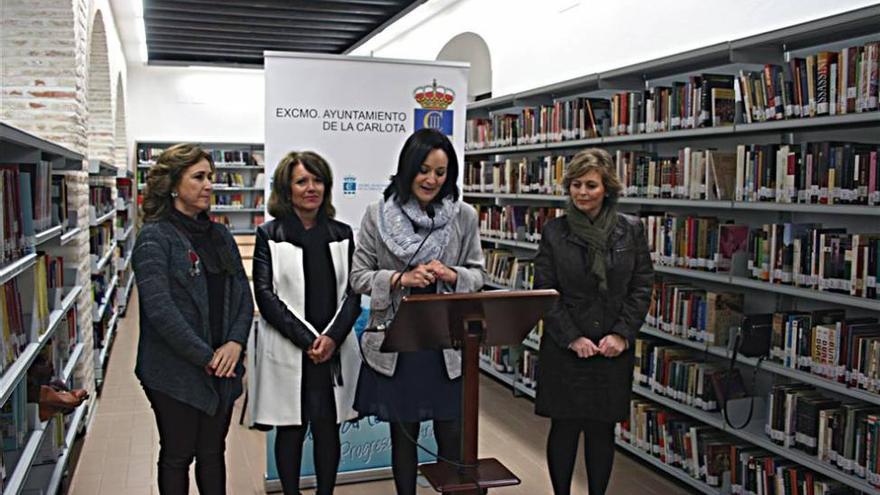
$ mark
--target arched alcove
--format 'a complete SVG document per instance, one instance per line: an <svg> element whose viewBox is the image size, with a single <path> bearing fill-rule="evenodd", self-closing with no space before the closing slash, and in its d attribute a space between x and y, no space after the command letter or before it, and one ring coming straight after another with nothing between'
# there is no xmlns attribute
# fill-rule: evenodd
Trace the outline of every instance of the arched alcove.
<svg viewBox="0 0 880 495"><path fill-rule="evenodd" d="M114 150L114 158L116 166L122 168L129 168L127 136L126 127L125 99L124 88L121 73L117 76L115 106L115 127Z"/></svg>
<svg viewBox="0 0 880 495"><path fill-rule="evenodd" d="M88 62L88 85L86 102L88 113L87 127L88 147L87 157L91 159L99 159L110 163L114 163L114 125L112 111L111 83L105 26L102 13L98 11L95 15L90 32Z"/></svg>
<svg viewBox="0 0 880 495"><path fill-rule="evenodd" d="M491 95L492 87L492 78L491 57L488 46L483 38L474 32L466 32L457 35L448 41L437 55L436 60L469 62L471 66L469 75L468 88L468 102L473 101L478 98L482 99Z"/></svg>

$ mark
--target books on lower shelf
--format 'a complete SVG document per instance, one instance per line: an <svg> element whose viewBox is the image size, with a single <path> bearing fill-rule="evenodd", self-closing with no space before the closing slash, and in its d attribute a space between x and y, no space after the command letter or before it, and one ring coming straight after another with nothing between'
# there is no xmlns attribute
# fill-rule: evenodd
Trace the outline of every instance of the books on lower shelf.
<svg viewBox="0 0 880 495"><path fill-rule="evenodd" d="M741 494L771 493L778 495L813 494L855 494L855 490L760 448L753 447L730 435L655 403L641 399L632 399L630 406L630 414L628 420L618 423L614 429L617 438L658 459L664 464L681 470L689 476L719 490L729 486L732 493Z"/></svg>
<svg viewBox="0 0 880 495"><path fill-rule="evenodd" d="M773 386L769 394L767 420L764 431L772 441L786 448L798 449L846 473L864 479L873 486L880 487L880 410L877 406L860 403L843 402L824 395L811 387L801 384L783 384Z"/></svg>

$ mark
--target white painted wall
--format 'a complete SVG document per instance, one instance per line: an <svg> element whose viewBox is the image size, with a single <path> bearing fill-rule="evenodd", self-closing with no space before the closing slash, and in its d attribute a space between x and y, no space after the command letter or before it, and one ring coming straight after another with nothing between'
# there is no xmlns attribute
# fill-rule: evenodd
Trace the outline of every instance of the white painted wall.
<svg viewBox="0 0 880 495"><path fill-rule="evenodd" d="M264 142L264 79L262 70L194 67L145 66L133 64L129 66L128 95L129 139L133 141L170 141L239 142Z"/></svg>
<svg viewBox="0 0 880 495"><path fill-rule="evenodd" d="M492 64L493 96L500 96L544 85L779 28L877 3L877 0L686 0L664 1L634 0L597 1L577 0L430 0L354 51L353 55L433 60L444 45L457 34L470 31L482 36L489 46Z"/></svg>

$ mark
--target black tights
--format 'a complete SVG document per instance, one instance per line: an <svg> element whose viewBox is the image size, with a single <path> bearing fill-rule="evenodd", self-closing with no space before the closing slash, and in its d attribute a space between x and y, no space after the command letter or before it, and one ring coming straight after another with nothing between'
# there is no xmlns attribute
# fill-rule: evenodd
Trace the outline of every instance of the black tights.
<svg viewBox="0 0 880 495"><path fill-rule="evenodd" d="M145 392L155 414L160 438L160 449L158 465L158 481L160 495L185 495L189 493L189 467L194 457L196 461L195 473L197 486L201 495L222 495L226 493L225 442L231 416L231 405L225 410L218 410L214 416L210 416L199 410L156 390L145 388Z"/></svg>
<svg viewBox="0 0 880 495"><path fill-rule="evenodd" d="M550 476L555 495L570 495L571 485L579 438L582 431L585 435L585 461L588 478L589 495L603 495L606 490L612 470L614 455L614 423L598 421L573 419L552 419L547 444L547 457Z"/></svg>
<svg viewBox="0 0 880 495"><path fill-rule="evenodd" d="M313 440L317 488L316 495L332 495L335 486L337 470L340 459L340 444L339 427L334 418L329 420L310 421ZM303 447L307 429L306 425L276 427L275 456L276 464L283 490L285 495L298 495Z"/></svg>
<svg viewBox="0 0 880 495"><path fill-rule="evenodd" d="M418 459L418 448L413 441L418 439L420 423L414 422L391 422L390 427L392 450L392 470L397 495L415 495ZM434 419L433 424L435 437L438 447L438 453L440 457L456 462L460 461L460 444L461 420L439 421Z"/></svg>

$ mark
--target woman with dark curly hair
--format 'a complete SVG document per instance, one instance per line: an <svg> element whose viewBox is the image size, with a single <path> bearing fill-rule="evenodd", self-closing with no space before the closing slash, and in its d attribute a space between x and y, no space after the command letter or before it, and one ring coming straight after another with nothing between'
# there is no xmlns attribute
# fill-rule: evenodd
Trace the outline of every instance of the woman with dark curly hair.
<svg viewBox="0 0 880 495"><path fill-rule="evenodd" d="M153 408L160 437L158 476L160 494L188 494L190 464L196 459L196 482L201 494L224 494L226 490L225 441L234 400L241 394L244 368L241 357L253 319L253 301L249 285L235 241L226 227L212 222L207 213L210 208L214 167L210 154L192 144L179 144L166 149L148 172L143 207L144 223L133 251L133 265L138 287L140 332L135 371Z"/></svg>

